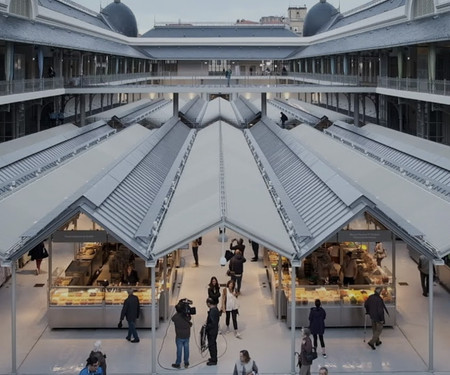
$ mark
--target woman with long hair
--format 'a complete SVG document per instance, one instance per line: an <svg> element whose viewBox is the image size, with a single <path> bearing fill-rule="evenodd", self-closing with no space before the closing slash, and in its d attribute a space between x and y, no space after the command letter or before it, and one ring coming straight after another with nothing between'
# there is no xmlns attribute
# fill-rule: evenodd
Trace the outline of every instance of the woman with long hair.
<svg viewBox="0 0 450 375"><path fill-rule="evenodd" d="M210 282L208 285L208 297L214 300L215 304L218 305L219 301L219 297L221 296L220 289L220 285L216 277L214 275L212 278L211 276Z"/></svg>
<svg viewBox="0 0 450 375"><path fill-rule="evenodd" d="M233 325L234 330L236 339L241 337L238 331L237 317L238 313L238 307L239 307L237 299L237 293L235 290L235 284L233 280L229 280L226 285L227 286L223 289L222 298L222 304L221 311L226 313L226 321L227 333L229 330L230 316L232 317Z"/></svg>
<svg viewBox="0 0 450 375"><path fill-rule="evenodd" d="M236 363L234 368L233 375L257 375L258 373L258 368L254 360L251 359L248 351L246 350L241 350L240 353L240 357L238 361Z"/></svg>

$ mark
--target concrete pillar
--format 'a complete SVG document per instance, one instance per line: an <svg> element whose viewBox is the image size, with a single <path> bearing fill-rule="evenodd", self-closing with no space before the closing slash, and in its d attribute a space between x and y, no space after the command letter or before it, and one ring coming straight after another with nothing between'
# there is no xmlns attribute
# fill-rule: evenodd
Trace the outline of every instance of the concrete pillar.
<svg viewBox="0 0 450 375"><path fill-rule="evenodd" d="M81 127L85 126L86 122L86 99L85 95L81 95L79 96L80 100L80 125Z"/></svg>
<svg viewBox="0 0 450 375"><path fill-rule="evenodd" d="M179 107L179 93L173 93L173 115L174 117L178 117Z"/></svg>
<svg viewBox="0 0 450 375"><path fill-rule="evenodd" d="M353 94L354 108L354 124L357 128L358 127L360 126L359 117L359 95L360 94L357 93Z"/></svg>
<svg viewBox="0 0 450 375"><path fill-rule="evenodd" d="M261 93L261 116L264 117L267 115L267 93Z"/></svg>

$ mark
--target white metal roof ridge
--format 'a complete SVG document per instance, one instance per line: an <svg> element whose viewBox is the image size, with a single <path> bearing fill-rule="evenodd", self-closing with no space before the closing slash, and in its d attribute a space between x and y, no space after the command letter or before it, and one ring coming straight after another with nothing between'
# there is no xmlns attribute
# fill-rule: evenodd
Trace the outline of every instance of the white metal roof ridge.
<svg viewBox="0 0 450 375"><path fill-rule="evenodd" d="M199 131L195 142L156 241L153 254L155 258L171 251L215 227L225 226L262 244L270 244L271 248L291 258L294 251L293 246L285 229L241 131L228 124L219 121Z"/></svg>

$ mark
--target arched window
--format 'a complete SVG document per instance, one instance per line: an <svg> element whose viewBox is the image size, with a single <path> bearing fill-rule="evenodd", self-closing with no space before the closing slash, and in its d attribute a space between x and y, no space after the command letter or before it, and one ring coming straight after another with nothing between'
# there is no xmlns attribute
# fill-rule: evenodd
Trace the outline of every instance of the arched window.
<svg viewBox="0 0 450 375"><path fill-rule="evenodd" d="M424 16L429 14L433 14L435 11L434 0L415 0L414 2L413 0L412 13L412 19Z"/></svg>
<svg viewBox="0 0 450 375"><path fill-rule="evenodd" d="M33 14L32 7L32 0L10 0L9 11L10 13L14 14L28 18L32 18Z"/></svg>

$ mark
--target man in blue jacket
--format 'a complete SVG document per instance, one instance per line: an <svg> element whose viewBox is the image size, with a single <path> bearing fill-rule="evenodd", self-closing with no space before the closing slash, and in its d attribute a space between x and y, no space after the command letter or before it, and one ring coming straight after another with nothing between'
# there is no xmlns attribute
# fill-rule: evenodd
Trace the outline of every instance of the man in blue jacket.
<svg viewBox="0 0 450 375"><path fill-rule="evenodd" d="M140 303L138 297L133 294L133 290L129 288L128 293L128 297L125 299L121 313L119 325L118 325L120 329L122 326L122 319L126 318L128 325L128 333L126 337L127 340L133 343L137 343L141 341L140 340L136 330L136 321L139 317L140 313ZM133 339L130 337L133 336Z"/></svg>

